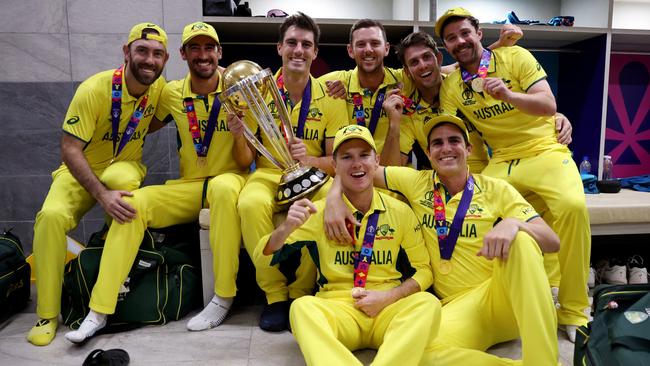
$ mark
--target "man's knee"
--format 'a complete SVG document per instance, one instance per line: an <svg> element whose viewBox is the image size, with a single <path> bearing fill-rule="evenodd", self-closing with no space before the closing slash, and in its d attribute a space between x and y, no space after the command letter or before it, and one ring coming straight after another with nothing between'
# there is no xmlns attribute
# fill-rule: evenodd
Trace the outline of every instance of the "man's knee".
<svg viewBox="0 0 650 366"><path fill-rule="evenodd" d="M72 220L72 217L68 214L62 209L54 207L44 207L37 213L35 221L35 225L55 225L63 227L66 231L70 228L65 228L65 225Z"/></svg>

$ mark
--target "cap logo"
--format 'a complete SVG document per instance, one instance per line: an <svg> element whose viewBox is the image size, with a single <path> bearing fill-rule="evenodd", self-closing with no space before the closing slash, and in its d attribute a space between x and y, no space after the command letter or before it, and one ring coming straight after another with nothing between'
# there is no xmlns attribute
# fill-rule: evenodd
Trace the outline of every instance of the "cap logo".
<svg viewBox="0 0 650 366"><path fill-rule="evenodd" d="M208 28L205 24L201 23L197 23L192 26L191 30L198 30L196 31L204 30L208 30Z"/></svg>
<svg viewBox="0 0 650 366"><path fill-rule="evenodd" d="M351 126L347 126L343 132L343 135L355 134L359 134L363 132L362 131L357 125L349 125Z"/></svg>

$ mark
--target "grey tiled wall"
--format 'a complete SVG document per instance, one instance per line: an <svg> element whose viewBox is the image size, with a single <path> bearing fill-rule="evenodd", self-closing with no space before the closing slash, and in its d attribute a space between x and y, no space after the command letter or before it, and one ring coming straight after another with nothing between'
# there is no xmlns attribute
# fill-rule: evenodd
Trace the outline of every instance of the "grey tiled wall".
<svg viewBox="0 0 650 366"><path fill-rule="evenodd" d="M178 55L180 35L185 24L201 19L201 0L12 0L0 2L0 127L0 216L0 229L11 228L21 238L27 252L31 253L34 219L51 184L51 173L60 163L60 149L61 127L67 107L80 81L97 72L118 66L123 60L121 48L132 25L149 20L160 25L168 32L170 59L163 75L169 80L183 77L187 67ZM158 184L177 176L178 164L174 126L168 126L146 138L144 160L149 170L144 184ZM103 221L102 209L95 207L87 214L79 225L70 235L80 241L85 242L91 233L101 228Z"/></svg>

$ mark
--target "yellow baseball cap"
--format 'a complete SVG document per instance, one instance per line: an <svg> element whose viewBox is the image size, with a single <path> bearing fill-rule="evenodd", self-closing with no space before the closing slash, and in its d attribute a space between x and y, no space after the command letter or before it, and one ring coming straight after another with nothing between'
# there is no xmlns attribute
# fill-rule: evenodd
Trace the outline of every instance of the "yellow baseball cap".
<svg viewBox="0 0 650 366"><path fill-rule="evenodd" d="M469 142L469 138L467 128L463 120L458 117L450 115L439 115L426 122L424 126L424 132L428 143L429 139L429 136L434 127L440 124L445 123L449 123L453 124L459 128L463 133L467 142Z"/></svg>
<svg viewBox="0 0 650 366"><path fill-rule="evenodd" d="M165 31L159 26L154 23L144 23L136 24L130 31L127 44L131 44L134 40L141 39L156 40L162 43L165 48L167 48L167 35ZM155 30L159 34L147 33L142 33L146 29L150 29Z"/></svg>
<svg viewBox="0 0 650 366"><path fill-rule="evenodd" d="M436 21L435 26L435 33L438 37L442 38L442 27L446 20L451 17L460 17L464 18L473 17L473 15L466 9L461 7L457 7L448 10Z"/></svg>
<svg viewBox="0 0 650 366"><path fill-rule="evenodd" d="M376 147L374 139L371 133L366 127L358 125L349 125L339 130L338 130L335 136L333 146L334 153L340 145L344 142L351 139L362 139L370 145L372 149L376 151Z"/></svg>
<svg viewBox="0 0 650 366"><path fill-rule="evenodd" d="M183 30L182 37L182 45L184 45L193 38L197 36L204 35L209 37L216 41L219 45L219 39L216 31L212 25L202 22L195 22L185 26Z"/></svg>

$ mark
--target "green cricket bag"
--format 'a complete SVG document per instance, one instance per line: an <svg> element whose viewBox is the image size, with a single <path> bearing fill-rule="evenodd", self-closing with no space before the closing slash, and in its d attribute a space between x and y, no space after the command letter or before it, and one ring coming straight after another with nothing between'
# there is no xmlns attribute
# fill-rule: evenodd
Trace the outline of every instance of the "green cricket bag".
<svg viewBox="0 0 650 366"><path fill-rule="evenodd" d="M635 366L650 365L650 285L645 284L637 285L604 285L597 287L594 291L593 305L594 313L593 321L586 326L578 328L575 345L574 356L574 366Z"/></svg>

